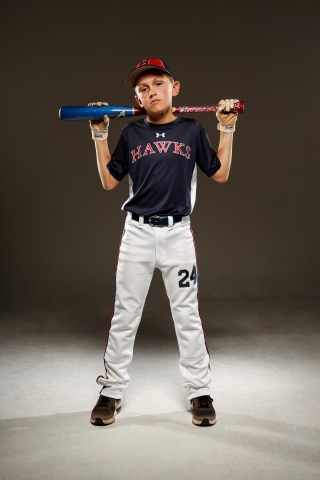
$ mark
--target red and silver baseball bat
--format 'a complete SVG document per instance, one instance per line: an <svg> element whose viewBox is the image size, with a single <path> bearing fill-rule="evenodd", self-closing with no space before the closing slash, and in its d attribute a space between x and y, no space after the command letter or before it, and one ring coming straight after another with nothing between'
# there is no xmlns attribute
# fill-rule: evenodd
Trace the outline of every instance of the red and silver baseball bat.
<svg viewBox="0 0 320 480"><path fill-rule="evenodd" d="M117 118L135 116L144 115L147 113L144 108L127 106L110 105L106 106L62 106L59 112L61 120L69 121L101 119L106 115L110 118ZM173 113L203 113L207 112L209 113L216 112L218 108L217 104L210 106L177 106L172 109ZM244 101L240 101L234 104L234 109L230 110L230 112L236 112L240 114L244 113Z"/></svg>

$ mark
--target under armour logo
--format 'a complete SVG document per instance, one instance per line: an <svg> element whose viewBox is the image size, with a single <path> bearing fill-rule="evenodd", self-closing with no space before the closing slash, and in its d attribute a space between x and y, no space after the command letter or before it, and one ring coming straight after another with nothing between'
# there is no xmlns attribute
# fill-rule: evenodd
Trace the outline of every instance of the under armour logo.
<svg viewBox="0 0 320 480"><path fill-rule="evenodd" d="M156 137L158 138L159 137L163 137L164 138L165 137L165 133L156 133Z"/></svg>

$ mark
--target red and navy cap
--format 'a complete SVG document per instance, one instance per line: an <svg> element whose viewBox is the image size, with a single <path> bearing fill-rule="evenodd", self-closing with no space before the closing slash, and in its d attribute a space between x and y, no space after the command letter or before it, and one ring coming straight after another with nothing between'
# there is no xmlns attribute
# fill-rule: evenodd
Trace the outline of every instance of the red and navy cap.
<svg viewBox="0 0 320 480"><path fill-rule="evenodd" d="M128 76L126 79L126 82L129 87L134 88L137 77L146 71L152 69L157 69L166 73L170 75L174 81L174 77L168 66L162 61L158 59L154 58L148 58L142 60Z"/></svg>

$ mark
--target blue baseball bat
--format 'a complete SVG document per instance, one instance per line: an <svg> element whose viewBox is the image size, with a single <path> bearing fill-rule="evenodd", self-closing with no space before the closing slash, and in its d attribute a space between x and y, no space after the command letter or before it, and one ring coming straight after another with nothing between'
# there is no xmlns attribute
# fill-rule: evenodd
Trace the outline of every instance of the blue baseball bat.
<svg viewBox="0 0 320 480"><path fill-rule="evenodd" d="M59 112L61 120L73 121L82 120L87 120L102 119L106 115L110 118L114 119L117 118L144 115L147 113L144 108L128 106L111 105L103 106L62 106ZM207 112L212 113L217 111L218 107L217 105L205 106L179 106L171 108L173 113L203 113ZM244 102L240 101L234 104L234 108L230 112L244 113Z"/></svg>

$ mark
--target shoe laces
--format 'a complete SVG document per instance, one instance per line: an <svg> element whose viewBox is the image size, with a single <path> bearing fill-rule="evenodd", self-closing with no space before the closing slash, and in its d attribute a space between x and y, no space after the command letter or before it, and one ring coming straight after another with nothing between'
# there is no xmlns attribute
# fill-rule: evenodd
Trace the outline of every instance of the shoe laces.
<svg viewBox="0 0 320 480"><path fill-rule="evenodd" d="M198 407L201 408L207 408L211 407L213 400L210 396L201 396L197 398L198 402Z"/></svg>
<svg viewBox="0 0 320 480"><path fill-rule="evenodd" d="M109 404L110 400L110 398L105 396L101 395L101 397L99 401L97 406L107 406Z"/></svg>

